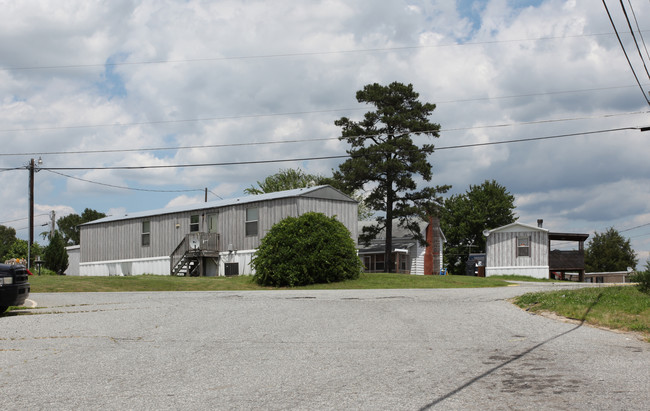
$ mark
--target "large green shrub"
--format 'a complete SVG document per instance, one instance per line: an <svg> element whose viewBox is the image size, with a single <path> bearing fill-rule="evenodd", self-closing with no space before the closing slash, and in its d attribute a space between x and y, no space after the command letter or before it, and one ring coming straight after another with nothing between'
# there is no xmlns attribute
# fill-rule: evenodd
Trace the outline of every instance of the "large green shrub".
<svg viewBox="0 0 650 411"><path fill-rule="evenodd" d="M274 225L263 239L250 264L255 271L254 280L259 284L269 286L297 286L318 283L328 283L358 278L362 268L362 264L356 252L355 244L345 226L333 217L328 217L323 214L311 212L297 217L289 217Z"/></svg>
<svg viewBox="0 0 650 411"><path fill-rule="evenodd" d="M637 288L642 292L650 295L650 259L646 263L646 267L645 271L637 272L630 280L637 283Z"/></svg>

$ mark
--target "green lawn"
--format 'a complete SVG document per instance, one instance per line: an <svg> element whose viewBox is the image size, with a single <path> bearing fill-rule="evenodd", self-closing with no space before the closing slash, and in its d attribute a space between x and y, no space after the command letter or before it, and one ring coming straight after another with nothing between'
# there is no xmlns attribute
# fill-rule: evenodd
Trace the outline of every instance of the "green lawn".
<svg viewBox="0 0 650 411"><path fill-rule="evenodd" d="M116 277L43 276L30 276L31 293L68 292L116 292L139 291L203 291L236 290L263 290L276 288L262 287L253 282L251 276L226 277L181 277L147 275ZM359 279L329 284L320 284L302 287L294 287L293 289L400 289L411 288L466 288L507 286L506 282L502 280L462 276L416 276L401 274L393 274L379 273L367 274L363 273Z"/></svg>
<svg viewBox="0 0 650 411"><path fill-rule="evenodd" d="M642 293L634 286L613 286L609 287L587 288L573 290L563 290L548 292L529 293L515 299L515 304L532 312L544 311L556 313L561 316L608 328L640 332L650 341L650 296Z"/></svg>

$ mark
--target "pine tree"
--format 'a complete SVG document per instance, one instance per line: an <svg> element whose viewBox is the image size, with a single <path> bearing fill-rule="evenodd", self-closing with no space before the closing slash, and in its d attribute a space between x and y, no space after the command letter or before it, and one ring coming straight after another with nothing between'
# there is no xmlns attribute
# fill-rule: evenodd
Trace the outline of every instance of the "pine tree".
<svg viewBox="0 0 650 411"><path fill-rule="evenodd" d="M433 213L440 200L437 195L448 190L449 186L426 187L418 191L415 178L419 175L425 182L432 179L432 167L427 158L435 150L432 144L415 145L412 137L418 135L437 137L441 125L430 122L429 117L435 108L435 104L420 102L412 86L394 82L387 86L372 83L356 93L357 102L374 105L375 111L366 112L362 121L353 121L344 117L334 123L342 128L341 140L347 141L352 147L347 151L351 158L341 164L333 178L341 180L346 187L344 191L351 192L368 187L372 189L364 201L371 209L380 212L376 225L364 229L359 239L366 244L384 230L386 234L385 258L388 263L388 271L392 272L392 228L393 220L399 221L399 225L410 230L414 237L423 242L418 223L425 217Z"/></svg>
<svg viewBox="0 0 650 411"><path fill-rule="evenodd" d="M64 241L61 235L58 231L55 231L48 245L44 251L44 256L45 267L59 274L63 274L68 266L68 255L66 250Z"/></svg>

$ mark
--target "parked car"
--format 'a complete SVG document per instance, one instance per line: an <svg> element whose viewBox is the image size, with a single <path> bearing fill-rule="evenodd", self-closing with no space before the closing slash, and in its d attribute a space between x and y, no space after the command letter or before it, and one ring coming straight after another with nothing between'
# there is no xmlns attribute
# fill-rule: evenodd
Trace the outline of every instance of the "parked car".
<svg viewBox="0 0 650 411"><path fill-rule="evenodd" d="M0 264L0 313L4 313L10 306L22 306L29 295L30 289L30 285L28 281L28 271L25 266L17 264Z"/></svg>

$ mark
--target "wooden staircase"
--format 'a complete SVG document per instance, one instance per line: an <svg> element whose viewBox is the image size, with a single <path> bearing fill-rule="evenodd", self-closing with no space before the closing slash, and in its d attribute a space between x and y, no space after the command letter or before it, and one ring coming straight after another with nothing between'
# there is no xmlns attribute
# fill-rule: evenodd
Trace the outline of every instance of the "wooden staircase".
<svg viewBox="0 0 650 411"><path fill-rule="evenodd" d="M219 235L215 233L206 233L195 232L186 235L170 256L170 274L174 276L205 276L205 265L206 259L211 259L216 262L219 257Z"/></svg>

